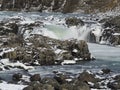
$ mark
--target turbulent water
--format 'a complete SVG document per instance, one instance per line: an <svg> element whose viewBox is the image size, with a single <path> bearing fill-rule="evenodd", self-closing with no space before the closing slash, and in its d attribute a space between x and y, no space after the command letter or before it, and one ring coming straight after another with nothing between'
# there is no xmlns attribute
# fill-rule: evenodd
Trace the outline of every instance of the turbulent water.
<svg viewBox="0 0 120 90"><path fill-rule="evenodd" d="M44 27L40 28L40 33L39 30L36 29L33 33L39 33L43 35L48 36L52 38L61 39L61 40L74 38L77 39L82 39L87 41L89 37L89 34L91 30L95 30L99 31L95 34L97 35L101 29L101 25L95 21L93 20L89 20L91 19L91 15L75 14L67 14L55 13L57 14L51 13L40 13L36 12L28 13L23 12L19 13L15 12L0 12L0 20L2 20L6 18L17 17L24 18L25 20L25 22L23 23L30 22L31 22L35 20L40 20L44 22ZM86 70L91 70L94 72L98 72L100 69L105 68L109 68L115 72L115 73L119 73L120 67L120 48L108 46L106 45L102 45L90 43L88 43L88 44L91 54L97 59L93 61L81 61L79 64L75 65L54 66L40 66L35 68L37 69L29 71L32 74L36 73L40 73L42 77L43 76L46 75L50 76L52 75L52 71L56 71L67 72L74 74L76 74L82 71L88 69ZM74 16L79 17L86 23L84 26L78 27L73 27L69 28L64 25L64 17ZM2 76L8 73L7 75L11 75L12 74L17 72L16 69L14 73L14 70L12 71L0 72L0 76ZM25 73L24 71L23 73ZM6 77L5 75L4 77ZM99 35L98 36L99 38Z"/></svg>

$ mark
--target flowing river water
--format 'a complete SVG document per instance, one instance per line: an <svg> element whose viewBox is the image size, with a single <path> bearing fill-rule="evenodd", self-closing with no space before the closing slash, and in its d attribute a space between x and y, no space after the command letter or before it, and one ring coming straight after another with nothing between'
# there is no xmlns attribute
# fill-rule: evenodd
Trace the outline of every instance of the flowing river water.
<svg viewBox="0 0 120 90"><path fill-rule="evenodd" d="M98 72L99 71L103 68L109 68L115 73L120 73L120 48L116 47L109 46L107 45L103 45L92 43L88 43L89 49L91 53L96 59L97 60L91 61L81 61L79 64L75 65L66 65L60 66L62 65L56 66L39 66L34 70L30 70L29 73L31 74L40 73L42 77L43 76L51 76L53 73L53 71L67 72L71 74L75 74L79 73L84 70L90 70L94 72ZM65 15L57 13L56 14L50 13L35 13L37 12L30 13L20 12L22 13L12 12L0 12L0 20L2 20L6 18L13 17L25 17L25 19L29 21L34 20L40 19L41 20L45 23L45 27L43 29L43 35L44 35L55 38L60 39L68 39L70 38L83 39L87 40L86 39L90 31L94 29L101 29L99 24L98 23L94 21L90 21L90 15L75 14L76 17L81 17L81 19L85 19L84 20L87 24L80 29L81 30L83 30L81 35L81 31L79 35L79 29L76 29L76 32L75 29L76 28L69 28L63 27L62 23L64 22L63 17L75 16L72 14L67 14ZM0 72L0 76L7 79L8 75L10 76L13 74L19 72L28 74L25 71L13 69L14 70L8 71L2 71ZM59 16L59 20L58 18Z"/></svg>

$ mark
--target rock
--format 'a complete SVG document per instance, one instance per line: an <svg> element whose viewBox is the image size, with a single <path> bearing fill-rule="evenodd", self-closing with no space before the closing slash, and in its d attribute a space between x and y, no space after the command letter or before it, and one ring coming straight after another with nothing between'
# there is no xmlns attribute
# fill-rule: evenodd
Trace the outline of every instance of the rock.
<svg viewBox="0 0 120 90"><path fill-rule="evenodd" d="M78 80L76 82L75 80L75 85L73 90L90 90L90 88L88 84L82 81Z"/></svg>
<svg viewBox="0 0 120 90"><path fill-rule="evenodd" d="M103 74L108 74L112 71L110 69L106 68L104 69L102 69Z"/></svg>
<svg viewBox="0 0 120 90"><path fill-rule="evenodd" d="M31 85L33 88L33 90L43 90L43 87L42 89L43 85L44 84L42 84L37 81L38 82L35 81L31 83Z"/></svg>
<svg viewBox="0 0 120 90"><path fill-rule="evenodd" d="M2 71L3 70L0 66L0 71Z"/></svg>
<svg viewBox="0 0 120 90"><path fill-rule="evenodd" d="M28 86L23 89L24 90L33 90L33 87L32 86Z"/></svg>
<svg viewBox="0 0 120 90"><path fill-rule="evenodd" d="M108 87L114 90L119 90L120 88L120 81L115 82L117 81L113 82L109 82L107 85Z"/></svg>
<svg viewBox="0 0 120 90"><path fill-rule="evenodd" d="M22 74L20 73L16 73L18 74L14 74L12 77L12 80L15 81L20 81L22 77Z"/></svg>
<svg viewBox="0 0 120 90"><path fill-rule="evenodd" d="M66 83L61 85L59 90L74 90L74 85L72 84Z"/></svg>
<svg viewBox="0 0 120 90"><path fill-rule="evenodd" d="M41 79L40 74L36 74L30 77L31 82L32 81L40 81Z"/></svg>
<svg viewBox="0 0 120 90"><path fill-rule="evenodd" d="M1 83L2 83L1 79L0 82Z"/></svg>
<svg viewBox="0 0 120 90"><path fill-rule="evenodd" d="M61 74L54 76L55 81L56 80L61 84L63 84L67 82L66 79L69 78L65 75Z"/></svg>
<svg viewBox="0 0 120 90"><path fill-rule="evenodd" d="M3 0L3 1L1 0L0 5L1 3L1 10L9 10L18 11L22 10L29 11L40 11L40 12L45 10L50 11L58 12L69 13L75 12L88 13L107 12L105 11L113 10L117 7L119 6L120 2L119 0L105 0L107 1L101 0L97 0L99 1L94 0L90 1L92 0L73 0L75 1L71 0L66 0L68 1L62 0L43 0L45 1L41 0L27 0L29 1L23 0L14 0L16 1L11 0L7 1L9 0Z"/></svg>
<svg viewBox="0 0 120 90"><path fill-rule="evenodd" d="M100 79L96 78L94 74L89 73L85 71L83 72L79 75L78 80L85 82L90 82L95 83L100 81Z"/></svg>
<svg viewBox="0 0 120 90"><path fill-rule="evenodd" d="M12 33L17 34L18 32L18 25L15 23L6 23L1 26L0 24L0 30L1 28L0 35L9 35L7 34Z"/></svg>
<svg viewBox="0 0 120 90"><path fill-rule="evenodd" d="M102 23L104 23L103 26L104 30L103 31L101 40L105 41L106 43L107 41L107 44L115 46L116 45L120 45L120 34L119 36L120 30L120 23L119 25L120 21L120 16L114 16L116 17L112 17L105 19L101 20Z"/></svg>
<svg viewBox="0 0 120 90"><path fill-rule="evenodd" d="M16 50L8 52L7 52L3 54L2 58L10 58L8 59L13 60L17 58L17 54Z"/></svg>
<svg viewBox="0 0 120 90"><path fill-rule="evenodd" d="M39 58L40 56L40 62L39 60L40 65L54 65L55 63L55 56L56 56L53 50L46 49L45 48L43 52L41 49L39 56L40 54Z"/></svg>
<svg viewBox="0 0 120 90"><path fill-rule="evenodd" d="M74 17L69 17L71 18L66 18L66 24L68 27L71 26L79 26L77 25L83 26L84 24L84 23L81 19Z"/></svg>
<svg viewBox="0 0 120 90"><path fill-rule="evenodd" d="M48 84L53 86L55 90L59 90L60 85L59 84L54 78L43 78L41 81L42 84Z"/></svg>
<svg viewBox="0 0 120 90"><path fill-rule="evenodd" d="M43 86L43 90L55 90L53 86L48 84L44 84Z"/></svg>
<svg viewBox="0 0 120 90"><path fill-rule="evenodd" d="M114 80L120 81L120 75L118 75L114 77Z"/></svg>

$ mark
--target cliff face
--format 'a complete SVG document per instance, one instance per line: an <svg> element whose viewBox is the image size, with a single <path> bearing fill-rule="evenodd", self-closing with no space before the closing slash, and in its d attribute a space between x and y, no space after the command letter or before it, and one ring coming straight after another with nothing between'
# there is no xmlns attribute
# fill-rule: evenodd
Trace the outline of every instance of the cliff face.
<svg viewBox="0 0 120 90"><path fill-rule="evenodd" d="M112 10L118 6L119 6L120 2L120 0L0 0L1 6L1 10L21 10L36 11L41 11L45 10L57 12L59 11L60 12L66 13L77 12L79 12L77 11L86 13L97 12L104 12L110 10Z"/></svg>

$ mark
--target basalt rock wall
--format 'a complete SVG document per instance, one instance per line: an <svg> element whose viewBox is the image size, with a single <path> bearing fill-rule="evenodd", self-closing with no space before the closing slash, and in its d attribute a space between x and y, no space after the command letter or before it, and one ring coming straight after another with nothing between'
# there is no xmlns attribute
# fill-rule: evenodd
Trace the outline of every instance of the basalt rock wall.
<svg viewBox="0 0 120 90"><path fill-rule="evenodd" d="M60 12L67 13L78 12L89 13L104 12L111 10L113 10L120 5L120 1L118 0L0 0L1 8L0 6L1 10L12 10L19 11L23 10L30 11L43 11L48 10L46 11Z"/></svg>

